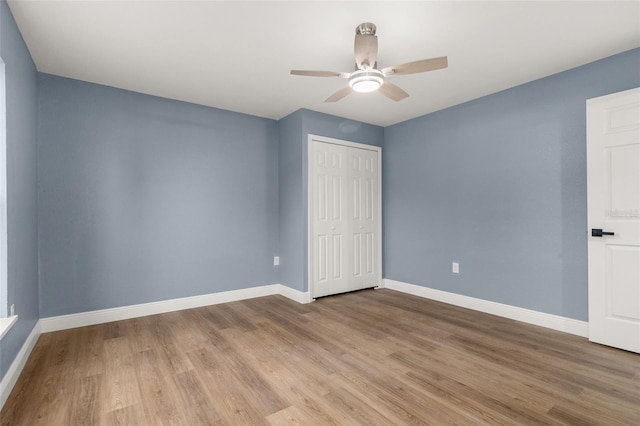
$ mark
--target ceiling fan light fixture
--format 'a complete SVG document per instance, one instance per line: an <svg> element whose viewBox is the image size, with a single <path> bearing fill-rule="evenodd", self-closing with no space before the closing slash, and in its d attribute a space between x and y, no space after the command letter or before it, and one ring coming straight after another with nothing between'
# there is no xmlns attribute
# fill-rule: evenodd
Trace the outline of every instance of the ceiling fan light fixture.
<svg viewBox="0 0 640 426"><path fill-rule="evenodd" d="M393 101L398 102L406 98L410 95L399 87L390 82L385 82L385 77L413 74L447 68L448 61L446 56L415 61L384 68L378 69L377 55L378 51L378 38L376 34L376 27L373 23L365 22L356 27L356 32L354 43L355 72L343 72L311 70L291 70L291 75L296 75L316 77L336 77L348 79L348 86L344 86L327 98L325 102L334 103L354 92L371 92L378 91L383 95Z"/></svg>
<svg viewBox="0 0 640 426"><path fill-rule="evenodd" d="M376 91L384 83L384 76L381 71L374 69L368 70L359 70L354 72L349 79L349 85L354 91L363 93Z"/></svg>

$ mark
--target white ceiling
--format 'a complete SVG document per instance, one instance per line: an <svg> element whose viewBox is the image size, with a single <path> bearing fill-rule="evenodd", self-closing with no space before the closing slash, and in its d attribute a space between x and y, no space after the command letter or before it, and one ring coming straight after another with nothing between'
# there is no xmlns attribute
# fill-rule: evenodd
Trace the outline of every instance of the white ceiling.
<svg viewBox="0 0 640 426"><path fill-rule="evenodd" d="M513 1L380 2L240 1L185 1L7 0L39 71L139 92L270 118L279 119L302 107L378 125L387 126L640 46L640 1L537 1L533 2ZM347 83L344 79L290 76L290 69L353 71L353 41L357 24L368 21L376 24L379 41L378 65L382 67L443 55L449 58L449 68L422 74L393 77L393 81L412 96L396 104L379 93L352 94L338 103L324 103L324 99Z"/></svg>

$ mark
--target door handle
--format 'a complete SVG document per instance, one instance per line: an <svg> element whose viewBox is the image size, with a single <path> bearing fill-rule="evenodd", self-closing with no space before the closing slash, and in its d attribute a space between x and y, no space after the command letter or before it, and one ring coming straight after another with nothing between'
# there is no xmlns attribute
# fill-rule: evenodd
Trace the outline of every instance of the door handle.
<svg viewBox="0 0 640 426"><path fill-rule="evenodd" d="M605 235L608 235L613 236L614 234L614 232L606 232L601 229L592 229L591 236L594 237L601 237Z"/></svg>

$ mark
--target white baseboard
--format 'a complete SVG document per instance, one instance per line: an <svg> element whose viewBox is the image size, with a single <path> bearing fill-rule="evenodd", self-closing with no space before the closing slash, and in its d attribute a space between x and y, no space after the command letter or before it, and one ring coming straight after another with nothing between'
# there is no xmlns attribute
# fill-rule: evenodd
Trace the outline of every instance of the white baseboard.
<svg viewBox="0 0 640 426"><path fill-rule="evenodd" d="M443 291L417 285L396 281L389 279L384 279L384 287L390 289L470 309L503 317L584 337L588 337L588 322L573 319L499 303Z"/></svg>
<svg viewBox="0 0 640 426"><path fill-rule="evenodd" d="M311 299L310 292L302 292L298 290L285 286L281 284L276 284L279 286L279 290L278 294L279 294L292 300L302 304L310 303Z"/></svg>
<svg viewBox="0 0 640 426"><path fill-rule="evenodd" d="M0 383L0 410L1 410L13 389L41 333L40 327L40 323L38 320L33 328L5 375Z"/></svg>
<svg viewBox="0 0 640 426"><path fill-rule="evenodd" d="M45 318L40 319L42 333L62 330L146 316L236 301L253 298L279 294L300 303L308 303L310 299L308 292L304 293L280 284L273 284L249 288L167 300L93 311Z"/></svg>

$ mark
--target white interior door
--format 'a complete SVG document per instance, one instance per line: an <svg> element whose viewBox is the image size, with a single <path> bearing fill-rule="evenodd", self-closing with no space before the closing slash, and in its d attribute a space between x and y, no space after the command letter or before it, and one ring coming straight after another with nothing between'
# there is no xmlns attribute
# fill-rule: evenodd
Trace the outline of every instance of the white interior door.
<svg viewBox="0 0 640 426"><path fill-rule="evenodd" d="M380 148L335 140L309 137L309 237L310 241L309 254L310 290L313 298L378 286L381 280L380 257Z"/></svg>
<svg viewBox="0 0 640 426"><path fill-rule="evenodd" d="M589 278L589 339L595 342L640 353L640 88L587 100L587 148L589 241L588 246Z"/></svg>

